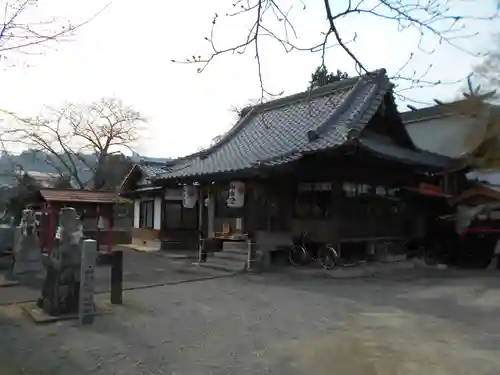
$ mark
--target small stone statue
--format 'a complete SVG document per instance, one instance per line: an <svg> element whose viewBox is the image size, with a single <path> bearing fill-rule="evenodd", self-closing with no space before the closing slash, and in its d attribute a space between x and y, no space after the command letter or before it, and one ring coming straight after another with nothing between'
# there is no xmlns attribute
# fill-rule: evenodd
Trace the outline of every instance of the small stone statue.
<svg viewBox="0 0 500 375"><path fill-rule="evenodd" d="M44 310L48 315L57 315L77 313L78 309L80 281L81 246L82 242L83 232L82 226L74 208L62 208L60 214L59 245L53 251L47 269L47 273L42 290L42 295L37 302L38 306Z"/></svg>
<svg viewBox="0 0 500 375"><path fill-rule="evenodd" d="M30 209L23 210L20 225L15 229L14 236L14 261L12 271L13 276L19 276L29 274L37 274L43 271L43 267L41 257L41 251L39 245L38 237L36 231L36 221L35 212Z"/></svg>

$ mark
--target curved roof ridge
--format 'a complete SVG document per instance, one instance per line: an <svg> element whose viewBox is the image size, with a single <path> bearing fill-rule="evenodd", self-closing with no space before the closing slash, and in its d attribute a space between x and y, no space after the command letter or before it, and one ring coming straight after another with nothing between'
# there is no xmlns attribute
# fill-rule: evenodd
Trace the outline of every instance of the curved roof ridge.
<svg viewBox="0 0 500 375"><path fill-rule="evenodd" d="M215 144L208 148L200 152L199 155L202 159L206 157L211 153L215 151L230 140L244 125L254 112L254 108L251 108L249 112L239 119L233 127L227 132Z"/></svg>
<svg viewBox="0 0 500 375"><path fill-rule="evenodd" d="M344 99L340 105L336 108L331 116L321 124L320 124L314 129L307 130L307 137L311 142L319 138L327 129L331 124L336 122L353 104L353 100L359 96L365 87L365 84L374 81L375 85L371 87L368 95L368 99L363 102L362 106L357 109L345 122L351 124L354 122L359 121L358 127L349 130L356 130L360 131L365 126L367 121L362 121L365 114L370 107L374 107L376 109L369 111L369 117L371 117L378 107L382 98L390 88L390 83L385 70L381 69L367 76L361 76L348 94ZM382 92L379 91L383 88Z"/></svg>
<svg viewBox="0 0 500 375"><path fill-rule="evenodd" d="M230 140L246 123L250 119L254 113L266 111L289 105L304 99L311 99L330 94L335 91L348 88L354 86L362 86L366 79L373 77L377 79L381 77L386 77L386 69L379 69L362 76L358 76L335 82L310 90L288 96L257 105L244 108L242 111L242 116L230 130L220 139L213 145L206 149L182 158L172 160L171 163L174 164L178 161L199 157L203 159L218 149ZM353 87L348 97L353 97ZM340 107L346 107L342 104L349 100L344 100Z"/></svg>
<svg viewBox="0 0 500 375"><path fill-rule="evenodd" d="M356 85L359 80L364 78L386 76L386 70L383 68L368 73L364 75L357 76L334 82L313 89L309 89L301 92L253 106L246 107L242 111L253 109L259 112L270 110L294 103L304 99L316 98L320 96L327 95L335 91L348 88Z"/></svg>

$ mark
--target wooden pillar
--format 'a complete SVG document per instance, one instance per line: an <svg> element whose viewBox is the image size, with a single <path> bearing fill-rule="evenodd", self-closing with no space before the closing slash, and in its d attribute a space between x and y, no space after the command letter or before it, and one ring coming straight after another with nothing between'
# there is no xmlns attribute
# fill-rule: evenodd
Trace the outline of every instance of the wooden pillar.
<svg viewBox="0 0 500 375"><path fill-rule="evenodd" d="M198 262L202 262L206 261L205 241L203 231L203 204L204 206L203 197L203 188L201 184L197 188L198 200L197 199L198 207Z"/></svg>
<svg viewBox="0 0 500 375"><path fill-rule="evenodd" d="M55 232L55 219L56 211L54 206L49 204L49 234L48 238L49 242L48 247L48 255L50 256L52 252Z"/></svg>
<svg viewBox="0 0 500 375"><path fill-rule="evenodd" d="M123 286L123 251L115 251L112 255L111 278L111 291L110 295L112 304L122 304Z"/></svg>
<svg viewBox="0 0 500 375"><path fill-rule="evenodd" d="M113 250L113 229L115 225L115 221L113 205L109 208L108 225L108 252L114 251Z"/></svg>
<svg viewBox="0 0 500 375"><path fill-rule="evenodd" d="M215 236L215 198L214 193L211 188L208 192L208 197L207 218L208 222L207 229L207 238L209 238L213 239Z"/></svg>
<svg viewBox="0 0 500 375"><path fill-rule="evenodd" d="M100 249L100 224L100 207L98 204L96 207L96 234L97 250L99 253Z"/></svg>
<svg viewBox="0 0 500 375"><path fill-rule="evenodd" d="M39 244L42 254L47 244L47 234L45 230L46 224L45 216L47 213L47 205L46 203L43 207L40 221L39 230Z"/></svg>
<svg viewBox="0 0 500 375"><path fill-rule="evenodd" d="M198 231L200 236L203 236L203 204L204 206L203 197L203 188L201 184L200 186L199 184L197 193L198 195Z"/></svg>
<svg viewBox="0 0 500 375"><path fill-rule="evenodd" d="M114 210L112 205L109 210L108 219L108 252L111 252L113 247L113 239L114 219Z"/></svg>

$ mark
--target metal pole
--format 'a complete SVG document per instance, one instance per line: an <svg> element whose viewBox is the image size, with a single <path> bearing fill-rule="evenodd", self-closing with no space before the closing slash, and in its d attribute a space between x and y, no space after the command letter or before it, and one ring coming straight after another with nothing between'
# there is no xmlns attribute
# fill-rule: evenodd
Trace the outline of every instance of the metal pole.
<svg viewBox="0 0 500 375"><path fill-rule="evenodd" d="M111 280L111 304L122 304L123 284L123 251L118 250L112 252Z"/></svg>
<svg viewBox="0 0 500 375"><path fill-rule="evenodd" d="M249 271L253 271L254 269L254 265L256 253L255 248L255 244L250 238L247 242L247 261L246 270Z"/></svg>
<svg viewBox="0 0 500 375"><path fill-rule="evenodd" d="M198 258L198 262L206 262L207 258L207 253L205 247L205 241L200 232L200 234L198 247L199 253Z"/></svg>

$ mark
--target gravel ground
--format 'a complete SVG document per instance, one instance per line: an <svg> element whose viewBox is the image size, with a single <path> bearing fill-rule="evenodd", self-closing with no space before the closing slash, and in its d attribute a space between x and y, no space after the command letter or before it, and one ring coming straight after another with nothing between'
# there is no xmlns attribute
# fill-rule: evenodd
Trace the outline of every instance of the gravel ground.
<svg viewBox="0 0 500 375"><path fill-rule="evenodd" d="M447 375L452 374L497 375L500 371L500 326L497 321L500 310L500 274L442 272L435 275L430 274L378 279L334 280L315 279L283 274L245 275L124 292L124 306L114 308L113 315L99 316L92 326L80 327L74 322L64 322L47 325L35 325L20 313L19 305L0 307L1 343L0 375L43 374L178 374L284 374L413 375L420 374Z"/></svg>
<svg viewBox="0 0 500 375"><path fill-rule="evenodd" d="M161 254L138 252L128 249L124 249L124 273L123 277L124 283L124 288L140 288L155 285L174 283L187 280L195 280L224 275L226 273L192 266L193 260L172 261ZM0 305L4 305L32 300L36 300L39 297L43 278L38 278L37 280L31 281L20 286L0 288ZM100 266L96 268L96 292L101 293L109 292L110 282L110 268L107 266ZM2 259L3 263L1 268L0 275L5 274L7 268L6 263L7 259Z"/></svg>

